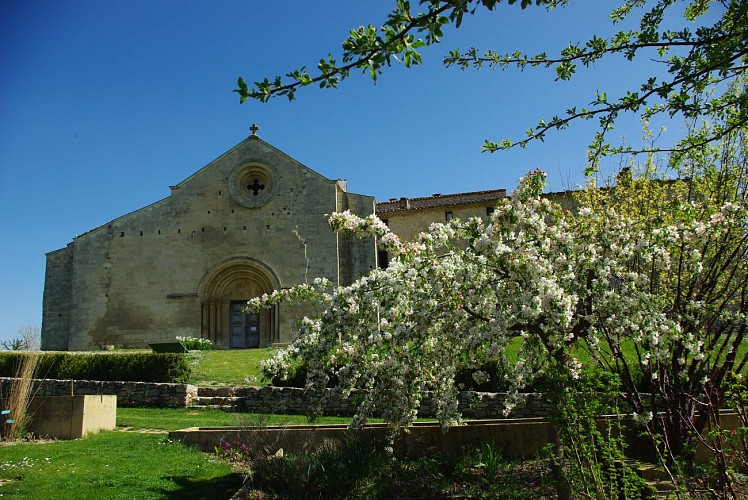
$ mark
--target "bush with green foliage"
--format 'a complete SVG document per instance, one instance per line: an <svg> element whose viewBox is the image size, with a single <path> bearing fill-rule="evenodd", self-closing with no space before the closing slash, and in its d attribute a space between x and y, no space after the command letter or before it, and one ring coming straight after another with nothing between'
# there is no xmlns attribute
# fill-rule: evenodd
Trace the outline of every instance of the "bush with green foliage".
<svg viewBox="0 0 748 500"><path fill-rule="evenodd" d="M190 337L190 336L185 337L177 336L176 340L182 344L186 349L191 350L213 350L214 348L213 343L209 339L203 338Z"/></svg>
<svg viewBox="0 0 748 500"><path fill-rule="evenodd" d="M163 383L186 383L189 378L191 370L187 357L181 354L167 353L149 353L139 352L125 353L43 353L39 359L37 373L39 378L114 381L162 382ZM12 352L2 352L0 356L0 376L12 377L24 353Z"/></svg>
<svg viewBox="0 0 748 500"><path fill-rule="evenodd" d="M217 456L232 462L241 461L252 471L244 487L247 498L486 498L527 499L548 498L552 487L548 481L548 459L526 459L520 462L504 455L499 447L487 444L474 449L466 447L461 454L451 455L435 453L419 458L400 457L396 461L382 449L361 443L352 437L341 443L326 441L296 453L258 454L255 448L248 446L242 450L240 443L222 443L216 450Z"/></svg>
<svg viewBox="0 0 748 500"><path fill-rule="evenodd" d="M264 491L269 491L282 497L297 498L337 498L369 496L370 489L376 481L371 481L392 459L378 447L367 446L352 439L342 444L327 440L317 447L311 447L300 453L280 454L267 457L257 457L252 463L252 478L253 486ZM219 450L219 456L223 456L223 450Z"/></svg>

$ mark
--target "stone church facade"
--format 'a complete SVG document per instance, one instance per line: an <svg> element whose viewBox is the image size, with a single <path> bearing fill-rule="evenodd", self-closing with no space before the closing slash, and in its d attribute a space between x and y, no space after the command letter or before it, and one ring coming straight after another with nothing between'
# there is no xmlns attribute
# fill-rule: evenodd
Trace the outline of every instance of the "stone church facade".
<svg viewBox="0 0 748 500"><path fill-rule="evenodd" d="M208 338L219 348L261 347L291 341L299 319L310 311L302 305L282 305L256 315L244 314L241 306L252 297L322 277L344 286L376 267L375 240L350 240L328 230L325 214L348 209L363 216L375 212L374 197L349 193L343 180L329 180L265 142L254 134L174 187L168 197L75 237L66 247L47 254L42 331L42 350L88 350L110 345L144 348L148 343L173 341L177 335Z"/></svg>
<svg viewBox="0 0 748 500"><path fill-rule="evenodd" d="M259 138L255 129L249 138L172 188L168 197L79 235L65 247L47 254L42 330L42 350L92 350L106 346L143 347L150 343L174 341L177 336L209 338L217 348L247 348L289 343L294 338L300 318L313 312L305 305L281 305L255 315L245 314L241 308L248 299L322 277L345 286L378 266L386 267L390 256L377 249L374 239L352 240L329 231L325 214L348 209L361 217L376 212L401 239L408 240L434 222L444 222L454 218L487 217L505 193L504 189L413 198L397 198L378 203L370 196L348 193L345 181L327 179Z"/></svg>

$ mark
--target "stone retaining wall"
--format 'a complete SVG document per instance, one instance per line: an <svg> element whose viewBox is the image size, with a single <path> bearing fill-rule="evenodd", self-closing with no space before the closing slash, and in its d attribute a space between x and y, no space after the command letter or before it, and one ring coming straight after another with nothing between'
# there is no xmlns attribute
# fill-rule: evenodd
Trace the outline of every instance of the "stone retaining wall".
<svg viewBox="0 0 748 500"><path fill-rule="evenodd" d="M190 407L197 396L197 386L182 384L137 382L105 381L66 380L42 379L34 381L34 388L32 392L35 396L102 395L117 395L117 407ZM15 379L0 377L0 394L5 395L10 393L11 382Z"/></svg>
<svg viewBox="0 0 748 500"><path fill-rule="evenodd" d="M237 401L242 411L258 413L305 414L315 400L303 389L290 387L234 387L212 388L202 387L200 391L200 399L204 398L215 403L219 402L221 398L230 398ZM551 407L543 398L541 394L533 393L524 395L524 402L517 405L509 415L503 415L505 401L508 396L504 393L487 393L463 391L458 394L459 408L465 418L524 418L549 416ZM330 415L351 416L355 413L354 394L343 401L330 391L327 398L323 403L323 414ZM428 392L423 398L419 411L419 416L434 417L437 411Z"/></svg>
<svg viewBox="0 0 748 500"><path fill-rule="evenodd" d="M106 381L63 380L34 380L34 394L41 396L84 395L116 395L118 407L190 407L202 404L213 405L237 406L240 411L256 413L305 414L314 401L313 397L303 389L290 387L202 387L186 384ZM458 397L460 410L465 418L517 418L548 417L551 408L539 393L525 394L525 401L516 406L508 416L503 414L506 393L488 393L461 391ZM329 391L322 412L327 415L352 416L355 412L354 395L342 400ZM425 417L435 416L436 409L429 394L425 394L418 415ZM0 378L0 395L9 395L12 378Z"/></svg>

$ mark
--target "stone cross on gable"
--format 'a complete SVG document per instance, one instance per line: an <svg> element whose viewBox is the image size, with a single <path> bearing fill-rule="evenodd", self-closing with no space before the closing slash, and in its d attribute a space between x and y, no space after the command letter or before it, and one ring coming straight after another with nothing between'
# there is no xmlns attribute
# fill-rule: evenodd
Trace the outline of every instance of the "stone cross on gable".
<svg viewBox="0 0 748 500"><path fill-rule="evenodd" d="M251 127L250 128L251 131L253 136L257 136L257 133L259 129L259 127L258 125L253 123Z"/></svg>

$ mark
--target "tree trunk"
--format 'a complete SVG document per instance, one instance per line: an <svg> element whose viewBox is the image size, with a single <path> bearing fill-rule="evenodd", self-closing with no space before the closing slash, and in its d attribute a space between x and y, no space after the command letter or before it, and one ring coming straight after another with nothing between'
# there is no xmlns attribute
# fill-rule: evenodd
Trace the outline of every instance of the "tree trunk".
<svg viewBox="0 0 748 500"><path fill-rule="evenodd" d="M551 437L554 448L554 458L551 464L551 471L557 493L558 500L573 500L573 494L571 485L565 473L566 462L563 441L555 420L551 419Z"/></svg>

